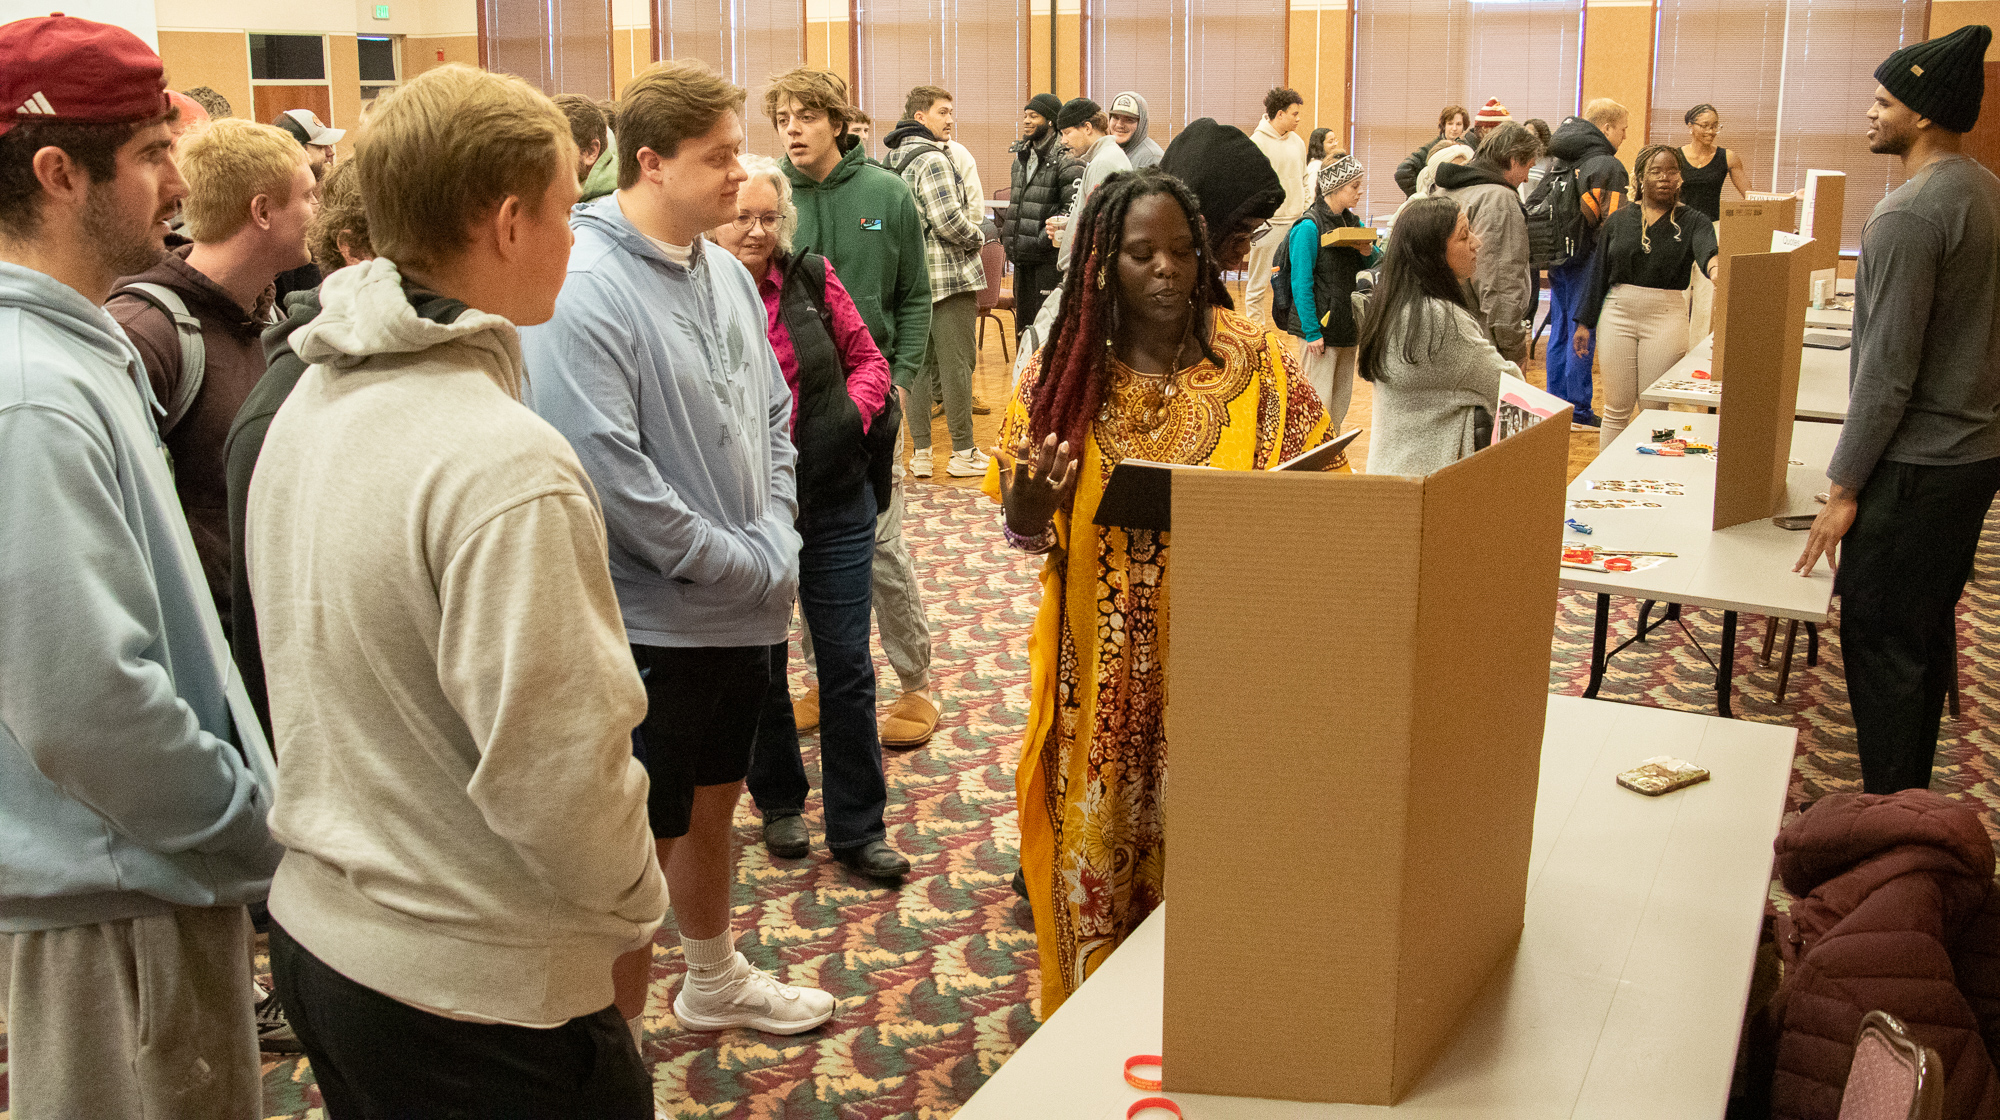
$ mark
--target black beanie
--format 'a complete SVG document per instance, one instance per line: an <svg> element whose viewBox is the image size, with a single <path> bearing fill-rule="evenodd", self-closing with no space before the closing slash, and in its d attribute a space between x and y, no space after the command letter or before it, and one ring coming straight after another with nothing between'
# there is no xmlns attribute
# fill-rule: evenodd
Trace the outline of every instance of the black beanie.
<svg viewBox="0 0 2000 1120"><path fill-rule="evenodd" d="M1052 123L1056 120L1062 110L1062 102L1054 94L1046 93L1041 93L1033 96L1024 108L1039 114L1046 120Z"/></svg>
<svg viewBox="0 0 2000 1120"><path fill-rule="evenodd" d="M1985 52L1993 37L1992 28L1976 24L1960 28L1948 35L1905 47L1891 54L1874 72L1874 78L1895 97L1923 117L1953 132L1968 133L1978 120L1983 93L1983 65Z"/></svg>
<svg viewBox="0 0 2000 1120"><path fill-rule="evenodd" d="M1172 139L1159 164L1161 170L1181 180L1196 196L1208 229L1212 249L1218 250L1236 226L1250 220L1267 221L1285 201L1283 182L1261 150L1241 129L1206 117L1193 121Z"/></svg>
<svg viewBox="0 0 2000 1120"><path fill-rule="evenodd" d="M1062 105L1055 118L1056 127L1061 130L1088 123L1103 111L1095 101L1079 97L1068 101Z"/></svg>

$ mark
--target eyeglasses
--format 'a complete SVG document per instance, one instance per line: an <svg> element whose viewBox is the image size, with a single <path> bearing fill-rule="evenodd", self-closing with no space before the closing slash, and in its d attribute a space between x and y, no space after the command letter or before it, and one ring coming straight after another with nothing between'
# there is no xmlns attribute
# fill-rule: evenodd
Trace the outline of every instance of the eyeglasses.
<svg viewBox="0 0 2000 1120"><path fill-rule="evenodd" d="M767 233L775 232L783 220L780 215L747 215L741 214L731 221L732 228L740 232L747 232L755 225Z"/></svg>

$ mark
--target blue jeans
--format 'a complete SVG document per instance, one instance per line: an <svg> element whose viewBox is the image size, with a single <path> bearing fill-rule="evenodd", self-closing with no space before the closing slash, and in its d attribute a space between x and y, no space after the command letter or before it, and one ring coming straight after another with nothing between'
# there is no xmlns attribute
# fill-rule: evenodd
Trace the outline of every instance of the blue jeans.
<svg viewBox="0 0 2000 1120"><path fill-rule="evenodd" d="M1573 347L1578 315L1589 284L1590 261L1586 259L1561 268L1548 269L1550 282L1549 339L1546 349L1546 370L1548 391L1574 405L1578 418L1590 414L1593 391L1592 368L1594 359L1595 333L1587 356L1578 356Z"/></svg>
<svg viewBox="0 0 2000 1120"><path fill-rule="evenodd" d="M813 638L820 691L821 753L827 841L830 848L853 848L885 837L886 784L876 721L876 677L869 644L876 512L872 489L864 485L851 500L836 508L813 510L801 518L799 606ZM748 779L751 796L767 820L803 813L810 787L801 756L786 674L789 642L771 646L772 677L766 692Z"/></svg>

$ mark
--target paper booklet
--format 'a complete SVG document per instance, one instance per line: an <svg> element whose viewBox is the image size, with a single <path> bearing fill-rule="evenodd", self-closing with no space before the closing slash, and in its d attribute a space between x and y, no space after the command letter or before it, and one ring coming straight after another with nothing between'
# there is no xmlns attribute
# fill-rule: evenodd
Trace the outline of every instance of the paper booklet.
<svg viewBox="0 0 2000 1120"><path fill-rule="evenodd" d="M1499 411L1495 419L1494 438L1495 442L1520 434L1547 418L1572 407L1569 403L1513 375L1502 374L1498 403Z"/></svg>

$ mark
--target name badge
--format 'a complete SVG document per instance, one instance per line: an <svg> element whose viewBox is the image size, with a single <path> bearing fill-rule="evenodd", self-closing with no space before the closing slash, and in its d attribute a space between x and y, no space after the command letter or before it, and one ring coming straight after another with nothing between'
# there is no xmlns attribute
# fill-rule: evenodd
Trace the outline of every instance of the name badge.
<svg viewBox="0 0 2000 1120"><path fill-rule="evenodd" d="M865 231L875 231L880 232L883 228L883 220L878 218L862 218L860 221L860 228Z"/></svg>

